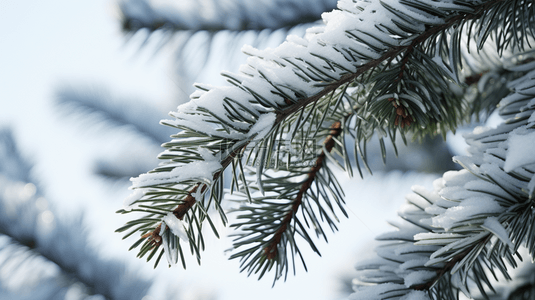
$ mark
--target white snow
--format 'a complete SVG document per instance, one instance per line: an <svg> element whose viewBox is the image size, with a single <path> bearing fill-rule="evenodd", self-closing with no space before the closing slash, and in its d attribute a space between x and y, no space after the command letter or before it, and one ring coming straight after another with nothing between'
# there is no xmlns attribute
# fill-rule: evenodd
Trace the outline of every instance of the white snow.
<svg viewBox="0 0 535 300"><path fill-rule="evenodd" d="M456 240L463 237L464 236L459 234L453 233L439 233L425 232L421 232L413 237L417 240L422 240L416 243L416 245L423 245L425 244L421 242L429 242L434 239L449 239Z"/></svg>
<svg viewBox="0 0 535 300"><path fill-rule="evenodd" d="M504 169L506 172L510 172L519 167L529 164L535 164L535 132L533 132L525 135L511 134L507 142L508 144L508 150L506 156L506 160L504 165Z"/></svg>
<svg viewBox="0 0 535 300"><path fill-rule="evenodd" d="M164 222L174 235L178 237L182 240L186 242L189 242L185 227L184 228L184 223L179 219L171 212L170 212L165 216L163 217L162 222L163 224ZM163 229L164 225L162 225Z"/></svg>
<svg viewBox="0 0 535 300"><path fill-rule="evenodd" d="M197 153L202 157L205 162L219 162L219 160L216 155L213 154L207 149L199 147Z"/></svg>
<svg viewBox="0 0 535 300"><path fill-rule="evenodd" d="M131 178L132 186L137 188L146 187L159 184L172 183L179 183L188 180L199 180L208 183L212 182L214 173L222 169L222 167L218 159L207 150L200 148L197 150L204 160L196 161L186 164L179 165L169 172L159 172L142 174L136 178Z"/></svg>
<svg viewBox="0 0 535 300"><path fill-rule="evenodd" d="M165 231L167 228L166 224L165 223L164 221L163 223L162 221L160 230L159 235L162 236L163 236Z"/></svg>
<svg viewBox="0 0 535 300"><path fill-rule="evenodd" d="M164 250L166 257L167 260L169 265L172 266L176 264L176 261L173 260L171 254L172 254L172 250L170 249L169 244L166 237L163 237L162 240L162 246Z"/></svg>
<svg viewBox="0 0 535 300"><path fill-rule="evenodd" d="M426 292L422 291L414 290L404 296L399 299L400 300L430 300Z"/></svg>
<svg viewBox="0 0 535 300"><path fill-rule="evenodd" d="M406 287L409 287L415 285L422 284L433 278L438 275L437 274L437 273L433 271L421 270L423 271L418 271L412 272L404 276L404 283Z"/></svg>
<svg viewBox="0 0 535 300"><path fill-rule="evenodd" d="M512 201L516 201L512 195L508 193L498 186L490 182L481 180L474 180L467 183L466 183L464 187L468 190L473 191L482 191L488 194L492 194Z"/></svg>
<svg viewBox="0 0 535 300"><path fill-rule="evenodd" d="M462 201L459 205L447 209L445 213L432 218L432 225L436 227L443 228L447 231L451 229L456 223L468 220L474 216L479 215L499 213L504 210L493 198L485 196L481 196L477 197L472 197Z"/></svg>
<svg viewBox="0 0 535 300"><path fill-rule="evenodd" d="M445 182L445 186L457 186L462 185L467 182L475 179L476 177L471 173L467 170L463 169L464 170L454 171L448 171L444 173L443 178Z"/></svg>
<svg viewBox="0 0 535 300"><path fill-rule="evenodd" d="M414 193L422 197L425 202L418 206L426 206L430 204L429 202L433 203L439 200L441 198L440 197L436 191L430 191L428 190L424 187L417 185L415 185L411 187L411 188ZM412 201L416 202L417 200L412 196L407 196L408 197L407 199L412 202ZM411 195L413 194L408 194Z"/></svg>
<svg viewBox="0 0 535 300"><path fill-rule="evenodd" d="M476 127L475 127L472 133L475 134L481 134L485 132L490 130L491 128L487 126L478 126Z"/></svg>
<svg viewBox="0 0 535 300"><path fill-rule="evenodd" d="M428 258L423 257L425 258L416 259L412 259L407 261L400 265L399 264L399 269L402 270L409 270L416 267L420 267L425 266L426 262L427 264ZM418 247L422 247L422 248L427 250L429 249L421 246ZM397 249L394 251L396 254Z"/></svg>
<svg viewBox="0 0 535 300"><path fill-rule="evenodd" d="M513 250L514 246L509 237L509 235L497 218L493 217L488 217L481 226L482 227L486 229L492 233L497 237L504 243L508 245L511 250Z"/></svg>
<svg viewBox="0 0 535 300"><path fill-rule="evenodd" d="M386 293L390 291L396 290L405 289L405 286L399 284L389 283L381 284L371 286L359 287L359 289L354 293L350 295L349 300L365 300L380 299L380 295Z"/></svg>
<svg viewBox="0 0 535 300"><path fill-rule="evenodd" d="M466 198L470 197L472 193L468 191L461 185L462 186L448 186L442 189L439 193L441 197L450 201L456 201L452 203L456 203L456 202Z"/></svg>
<svg viewBox="0 0 535 300"><path fill-rule="evenodd" d="M267 114L262 114L258 119L256 123L251 127L248 133L248 137L254 136L254 140L260 140L264 138L269 132L273 127L273 125L276 119L276 114L274 113L265 113Z"/></svg>
<svg viewBox="0 0 535 300"><path fill-rule="evenodd" d="M143 190L137 189L135 189L134 192L127 197L123 200L123 209L127 211L131 210L133 209L132 204L136 201L140 199L144 194Z"/></svg>

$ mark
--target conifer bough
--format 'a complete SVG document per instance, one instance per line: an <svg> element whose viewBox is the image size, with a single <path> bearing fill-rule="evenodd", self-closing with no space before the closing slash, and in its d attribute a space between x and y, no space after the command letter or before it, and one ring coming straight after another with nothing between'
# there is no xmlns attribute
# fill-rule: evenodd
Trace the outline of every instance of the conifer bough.
<svg viewBox="0 0 535 300"><path fill-rule="evenodd" d="M125 238L137 232L142 236L131 248L141 246L138 256L149 260L157 255L156 266L165 252L169 264L177 264L179 257L185 268L183 247L186 243L199 262L204 243L202 228L206 221L218 236L208 211L215 208L225 225L227 220L221 205L225 192L223 184L224 170L231 165L232 184L229 191L242 199L237 218L233 258L240 258L242 270L260 277L275 267L275 280L288 274L290 260L295 272L295 253L304 262L296 236L300 236L319 254L309 232L326 239L323 222L335 231L338 211L345 214L343 193L331 169L336 164L352 175L352 166L347 145L352 140L357 168L362 177L360 162L366 167L366 143L374 133L379 135L384 158L384 137L394 141L397 135L419 137L429 134L445 134L484 110L490 111L509 92L505 82L526 74L530 62L519 53L509 69L490 64L477 69L475 61L486 59L489 52L498 55L511 55L529 50L533 35L534 10L532 1L445 1L401 0L361 1L342 0L338 2L338 9L322 15L325 26L310 28L304 38L288 36L287 41L275 49L258 50L246 45L242 50L250 56L238 74L221 73L231 85L222 87L199 84L190 101L169 114L176 119L161 121L166 125L179 129L160 156L163 161L157 168L132 180L134 192L126 201L121 213L140 212L139 216L117 231L128 231ZM437 270L426 269L405 278L405 289L385 279L376 297L404 297L410 294L432 296L437 284L448 274L466 266L459 280L464 284L472 266L477 262L483 247L491 240L489 232L503 238L502 225L505 219L482 219L484 231L472 238L482 243L469 243L445 256L437 246L450 247L441 237L459 238L442 233L441 224L425 225L431 236L418 232L416 246L435 239L434 234L441 234L440 243L431 245L426 251L436 251L431 260L440 257ZM484 74L491 73L504 80L468 96L468 82L484 86ZM510 252L509 248L499 246L501 256ZM433 206L443 203L428 200Z"/></svg>

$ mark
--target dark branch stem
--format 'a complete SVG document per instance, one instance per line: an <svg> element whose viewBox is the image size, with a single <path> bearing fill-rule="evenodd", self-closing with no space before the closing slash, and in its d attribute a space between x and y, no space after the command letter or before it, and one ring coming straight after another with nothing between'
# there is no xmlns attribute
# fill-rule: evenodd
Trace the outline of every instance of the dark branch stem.
<svg viewBox="0 0 535 300"><path fill-rule="evenodd" d="M196 193L198 188L201 187L201 194L204 193L207 188L207 185L199 182L189 191L187 195L183 200L183 202L174 209L173 213L178 219L182 220L184 216L193 206L197 201L193 195ZM245 145L236 149L229 154L221 163L223 169L213 174L213 181L217 180L223 171L232 161L248 144L247 142ZM161 222L154 230L143 235L142 234L142 238L148 238L148 242L156 246L160 246L162 242L160 234L161 226Z"/></svg>
<svg viewBox="0 0 535 300"><path fill-rule="evenodd" d="M268 259L274 259L278 252L277 247L281 240L283 233L287 230L288 226L302 203L303 197L311 186L316 177L317 172L322 168L326 155L326 154L323 150L319 156L317 157L315 165L309 171L307 179L301 187L294 201L293 202L291 210L287 213L281 222L280 226L264 249L264 253ZM341 121L336 121L331 125L329 134L324 142L325 149L330 153L335 144L334 138L338 137L342 131L341 125Z"/></svg>

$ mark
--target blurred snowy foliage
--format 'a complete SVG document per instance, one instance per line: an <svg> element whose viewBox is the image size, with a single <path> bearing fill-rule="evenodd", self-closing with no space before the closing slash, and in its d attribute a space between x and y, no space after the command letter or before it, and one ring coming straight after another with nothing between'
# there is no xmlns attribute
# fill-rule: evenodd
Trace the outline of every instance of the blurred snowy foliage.
<svg viewBox="0 0 535 300"><path fill-rule="evenodd" d="M95 299L142 299L152 283L129 268L120 260L105 259L89 244L83 218L79 212L68 218L58 216L50 202L40 192L38 187L32 182L30 174L31 167L19 153L10 129L1 129L0 134L0 299Z"/></svg>
<svg viewBox="0 0 535 300"><path fill-rule="evenodd" d="M174 131L170 128L160 125L159 120L168 113L165 109L161 109L155 105L151 105L146 101L142 101L134 99L123 99L113 96L106 88L95 88L69 87L65 86L57 89L55 98L57 104L67 113L76 113L76 117L83 117L92 116L95 123L104 122L110 122L109 126L122 126L127 127L132 134L137 134L139 138L148 139L151 143L160 144L166 142Z"/></svg>
<svg viewBox="0 0 535 300"><path fill-rule="evenodd" d="M19 153L13 136L12 130L9 128L2 128L0 131L0 173L4 174L13 180L24 182L30 182L30 178L31 164L22 158Z"/></svg>
<svg viewBox="0 0 535 300"><path fill-rule="evenodd" d="M128 39L142 39L140 48L152 43L157 52L166 46L174 49L177 65L175 72L178 80L195 81L205 68L209 68L209 61L223 62L222 66L216 67L217 71L235 67L245 58L238 50L246 43L259 47L281 43L288 34L304 35L304 30L320 19L321 14L336 7L336 0L316 0L312 1L294 0L260 1L243 0L219 1L210 0L200 1L189 0L181 1L119 0L117 9L123 30ZM188 96L194 90L180 82L178 83Z"/></svg>
<svg viewBox="0 0 535 300"><path fill-rule="evenodd" d="M337 0L236 0L232 1L226 0L222 1L210 0L197 1L193 0L172 1L152 0L120 0L119 5L122 17L123 30L128 31L135 31L145 28L152 31L159 29L177 31L197 31L201 30L210 31L229 30L233 31L274 29L287 28L301 24L317 21L322 13L336 8Z"/></svg>
<svg viewBox="0 0 535 300"><path fill-rule="evenodd" d="M110 129L123 133L130 138L123 139L122 148L118 154L109 154L95 160L93 171L104 178L115 180L125 180L151 169L158 161L156 157L160 150L160 145L166 141L173 132L170 128L159 124L160 120L166 116L167 111L155 105L150 105L150 102L133 99L117 98L108 89L101 87L82 87L64 86L56 89L55 101L62 116L67 116L63 122L77 122L81 120L80 131L89 128L95 128L103 134L109 133Z"/></svg>

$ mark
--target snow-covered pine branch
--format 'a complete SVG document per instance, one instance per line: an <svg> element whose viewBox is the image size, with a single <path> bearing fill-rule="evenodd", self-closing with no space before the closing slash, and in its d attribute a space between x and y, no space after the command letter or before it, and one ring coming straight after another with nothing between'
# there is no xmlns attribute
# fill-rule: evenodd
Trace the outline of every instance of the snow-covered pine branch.
<svg viewBox="0 0 535 300"><path fill-rule="evenodd" d="M509 119L494 129L480 127L465 137L469 147L470 156L455 157L455 161L463 166L465 170L448 172L434 183L434 191L429 192L420 187L413 187L414 193L406 197L410 204L398 213L405 222L396 225L398 231L381 235L376 239L387 242L376 249L378 258L361 262L356 266L361 272L358 279L363 283L378 284L373 286L357 285L351 299L456 299L459 290L468 296L475 291L485 295L489 290L493 291L488 274L501 273L505 279L510 279L508 267L516 267L519 246L526 247L532 260L535 256L535 157L532 152L535 147L535 73L533 71L509 84L513 92L499 103L499 113ZM534 64L528 63L515 69L520 70Z"/></svg>
<svg viewBox="0 0 535 300"><path fill-rule="evenodd" d="M368 139L374 131L395 137L395 133L410 132L414 134L440 133L453 129L473 111L463 111L463 101L451 89L462 59L458 51L463 26L474 28L469 38L477 37L478 46L484 44L490 33L497 32L502 27L478 23L478 19L486 17L491 11L496 23L507 18L511 2L501 0L481 1L355 1L345 0L338 3L339 10L322 15L326 26L309 29L305 38L289 36L286 42L274 49L258 50L247 46L242 49L251 56L238 74L222 73L231 85L223 87L196 84L198 90L191 95L191 101L178 107L178 111L170 113L176 120L165 120L161 123L181 130L165 145L166 149L159 157L165 161L152 171L132 180L134 192L127 200L121 213L141 212L142 216L128 223L117 231L129 231L127 237L139 231L142 235L132 248L141 245L138 256L148 255L149 259L156 256L160 245L166 245L157 257L156 265L165 252L169 252L169 263L176 263L180 257L184 265L182 246L186 239L180 239L172 232L185 231L188 238L190 251L200 260L200 252L204 247L201 231L205 219L215 229L207 211L213 203L225 223L226 219L220 205L223 195L222 177L224 169L230 165L243 171L241 156L248 146L254 150L250 152L255 157L261 154L254 146L277 138L291 141L301 127L300 121L307 107L328 103L337 104L332 95L344 91L338 99L346 99L345 90L348 86L364 85L368 92L367 97L356 100L348 106L341 106L336 114L362 106L367 109L358 119L369 125L356 126L356 140ZM315 128L326 128L321 115L314 115ZM170 231L165 217L174 218L171 223L181 225ZM500 48L512 43L513 36L500 40ZM260 156L260 169L265 163Z"/></svg>

